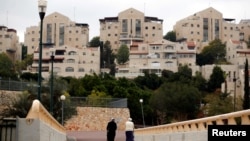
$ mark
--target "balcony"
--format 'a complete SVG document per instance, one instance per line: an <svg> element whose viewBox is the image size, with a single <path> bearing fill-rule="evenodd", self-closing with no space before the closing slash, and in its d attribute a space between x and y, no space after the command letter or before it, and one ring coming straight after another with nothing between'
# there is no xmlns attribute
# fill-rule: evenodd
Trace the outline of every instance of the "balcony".
<svg viewBox="0 0 250 141"><path fill-rule="evenodd" d="M120 39L118 40L123 41L129 40L136 41L143 41L143 36L139 35L134 35L136 36L132 35L124 34L120 34Z"/></svg>

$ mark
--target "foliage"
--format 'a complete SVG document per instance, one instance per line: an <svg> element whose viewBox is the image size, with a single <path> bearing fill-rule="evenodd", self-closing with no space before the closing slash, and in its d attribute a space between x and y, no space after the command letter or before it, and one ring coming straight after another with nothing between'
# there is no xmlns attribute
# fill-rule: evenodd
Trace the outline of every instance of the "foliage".
<svg viewBox="0 0 250 141"><path fill-rule="evenodd" d="M22 70L26 70L29 65L32 65L33 61L33 54L29 54L31 55L26 55L26 56L23 60L19 61L16 61L15 64L15 68L19 75L23 74L22 73Z"/></svg>
<svg viewBox="0 0 250 141"><path fill-rule="evenodd" d="M222 69L218 66L216 66L213 68L212 75L211 73L210 78L208 82L208 90L209 92L213 92L217 89L220 89L221 88L221 84L225 81L224 73Z"/></svg>
<svg viewBox="0 0 250 141"><path fill-rule="evenodd" d="M150 74L146 72L144 72L144 76L139 76L134 79L134 81L140 88L145 89L155 90L156 89L163 83L163 80L157 75L153 73Z"/></svg>
<svg viewBox="0 0 250 141"><path fill-rule="evenodd" d="M94 90L93 90L89 96L88 94L87 101L88 105L91 105L95 107L98 106L102 106L107 107L107 106L106 104L110 102L107 100L111 98L111 96L108 96L106 93Z"/></svg>
<svg viewBox="0 0 250 141"><path fill-rule="evenodd" d="M10 79L8 78L15 79L16 81L17 77L17 74L15 73L15 69L14 65L12 61L7 55L8 54L2 53L0 55L0 77L3 79Z"/></svg>
<svg viewBox="0 0 250 141"><path fill-rule="evenodd" d="M171 31L167 32L167 33L163 38L170 41L175 42L176 42L176 35L175 31Z"/></svg>
<svg viewBox="0 0 250 141"><path fill-rule="evenodd" d="M226 52L226 45L222 43L220 39L216 39L212 41L211 41L208 46L205 46L200 54L197 54L197 58L196 61L199 66L205 65L208 64L220 64L226 62L225 58Z"/></svg>
<svg viewBox="0 0 250 141"><path fill-rule="evenodd" d="M21 94L17 95L17 98L12 99L11 103L12 104L8 105L8 109L7 109L2 113L6 114L4 116L8 117L12 117L14 118L16 117L25 118L27 115L34 99L34 95L31 94L27 91L25 91Z"/></svg>
<svg viewBox="0 0 250 141"><path fill-rule="evenodd" d="M20 77L22 80L33 81L37 81L38 77L38 74L36 73L25 72L24 74L23 72L20 76Z"/></svg>
<svg viewBox="0 0 250 141"><path fill-rule="evenodd" d="M232 97L229 96L224 94L224 96L222 93L218 92L213 92L215 93L210 94L205 97L205 102L209 104L206 104L204 111L207 116L214 116L216 115L228 113L233 111L233 106L232 101L233 101Z"/></svg>
<svg viewBox="0 0 250 141"><path fill-rule="evenodd" d="M192 118L194 118L197 113L199 109L201 97L199 92L198 89L190 85L178 82L172 82L168 83L164 83L160 88L155 91L151 98L151 101L153 108L159 112L167 114L165 115L172 118L170 119L172 120L174 119L179 121L186 120ZM171 122L169 121L162 121L163 119L162 120L161 118L162 123Z"/></svg>
<svg viewBox="0 0 250 141"><path fill-rule="evenodd" d="M248 64L248 60L246 57L246 60L244 72L244 92L243 107L244 111L245 109L249 109L250 104L249 101L249 73Z"/></svg>
<svg viewBox="0 0 250 141"><path fill-rule="evenodd" d="M99 47L100 45L100 37L98 36L94 36L96 37L93 37L89 43L89 46L92 47Z"/></svg>
<svg viewBox="0 0 250 141"><path fill-rule="evenodd" d="M115 56L116 58L115 54L114 54L109 41L106 41L103 47L103 55L102 59L104 62L104 68L109 68L110 70L110 74L114 76L115 74Z"/></svg>
<svg viewBox="0 0 250 141"><path fill-rule="evenodd" d="M175 73L169 77L168 81L171 82L179 81L184 83L188 83L188 85L191 81L192 77L192 69L191 69L186 65L182 66L179 66L178 68L178 72Z"/></svg>
<svg viewBox="0 0 250 141"><path fill-rule="evenodd" d="M122 44L118 50L116 57L118 65L119 64L125 64L129 59L129 47L128 49L127 45L123 44L123 46Z"/></svg>

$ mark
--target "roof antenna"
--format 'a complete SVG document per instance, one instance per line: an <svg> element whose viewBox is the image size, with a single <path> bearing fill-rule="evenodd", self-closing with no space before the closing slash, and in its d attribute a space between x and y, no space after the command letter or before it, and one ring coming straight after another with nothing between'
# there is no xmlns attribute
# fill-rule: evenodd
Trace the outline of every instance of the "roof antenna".
<svg viewBox="0 0 250 141"><path fill-rule="evenodd" d="M144 2L144 16L145 14L145 10L146 2Z"/></svg>
<svg viewBox="0 0 250 141"><path fill-rule="evenodd" d="M7 25L6 26L8 27L8 10L7 12L6 15L7 13L6 18L6 23Z"/></svg>

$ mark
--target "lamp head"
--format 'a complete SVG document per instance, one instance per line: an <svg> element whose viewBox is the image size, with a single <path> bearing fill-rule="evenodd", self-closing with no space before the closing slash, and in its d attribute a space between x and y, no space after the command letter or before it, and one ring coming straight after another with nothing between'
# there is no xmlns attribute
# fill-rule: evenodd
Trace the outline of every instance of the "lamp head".
<svg viewBox="0 0 250 141"><path fill-rule="evenodd" d="M45 0L38 0L38 6L39 12L41 12L45 13L46 11L47 5L47 1Z"/></svg>
<svg viewBox="0 0 250 141"><path fill-rule="evenodd" d="M141 102L139 103L143 103L143 99L138 100Z"/></svg>
<svg viewBox="0 0 250 141"><path fill-rule="evenodd" d="M50 55L53 56L55 52L55 49L54 48L50 48Z"/></svg>
<svg viewBox="0 0 250 141"><path fill-rule="evenodd" d="M60 98L63 102L66 98L64 95L61 95Z"/></svg>

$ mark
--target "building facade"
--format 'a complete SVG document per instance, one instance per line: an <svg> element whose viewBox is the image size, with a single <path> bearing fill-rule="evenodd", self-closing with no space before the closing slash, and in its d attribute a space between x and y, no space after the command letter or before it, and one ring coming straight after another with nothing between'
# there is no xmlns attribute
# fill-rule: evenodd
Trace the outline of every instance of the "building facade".
<svg viewBox="0 0 250 141"><path fill-rule="evenodd" d="M79 78L83 77L87 74L100 74L100 51L99 47L88 47L78 48L67 46L54 47L48 46L44 46L42 54L42 77L46 79L47 78L49 78L51 73L52 73L52 57L51 59L52 53L54 57L53 62L53 74L64 77L70 76L72 77ZM34 51L34 56L33 63L31 68L31 72L38 72L39 54L39 50Z"/></svg>
<svg viewBox="0 0 250 141"><path fill-rule="evenodd" d="M21 55L19 49L20 51L21 45L19 43L19 37L17 35L17 31L14 29L9 28L5 26L0 26L0 53L6 53L13 62L21 59Z"/></svg>
<svg viewBox="0 0 250 141"><path fill-rule="evenodd" d="M222 13L211 7L210 7L206 9L196 13L192 15L178 21L176 23L174 26L174 30L176 34L177 39L185 39L188 41L193 41L197 42L197 51L201 53L201 51L205 45L208 45L208 43L215 39L221 39L222 43L226 42L231 39L234 40L238 40L247 39L250 33L249 29L250 31L249 20L243 20L241 23L237 24L235 23L235 19L225 18L224 19Z"/></svg>
<svg viewBox="0 0 250 141"><path fill-rule="evenodd" d="M118 65L116 76L119 77L124 77L132 78L143 75L145 71L157 74L158 76L162 76L161 75L162 70L167 70L175 72L179 71L178 70L178 66L188 65L191 69L196 67L195 61L196 63L196 46L194 42L173 42L163 39L150 43L134 43L130 46L130 50L129 61L127 65L122 65L120 66Z"/></svg>
<svg viewBox="0 0 250 141"><path fill-rule="evenodd" d="M150 17L146 16L141 12L133 8L130 8L126 10L119 13L117 17L106 17L103 19L99 19L100 25L100 40L104 42L106 41L110 41L113 51L116 52L122 44L130 45L133 42L149 43L163 38L163 28L162 26L163 20L156 17Z"/></svg>
<svg viewBox="0 0 250 141"><path fill-rule="evenodd" d="M43 43L48 44L54 44L54 46L61 46L66 45L77 48L85 47L88 45L89 37L89 25L85 23L77 23L72 21L67 17L57 12L55 12L45 17L43 21L43 28L42 35ZM33 54L37 47L39 47L40 35L40 25L36 26L31 26L27 28L26 29L24 39L24 44L27 46L28 54Z"/></svg>

